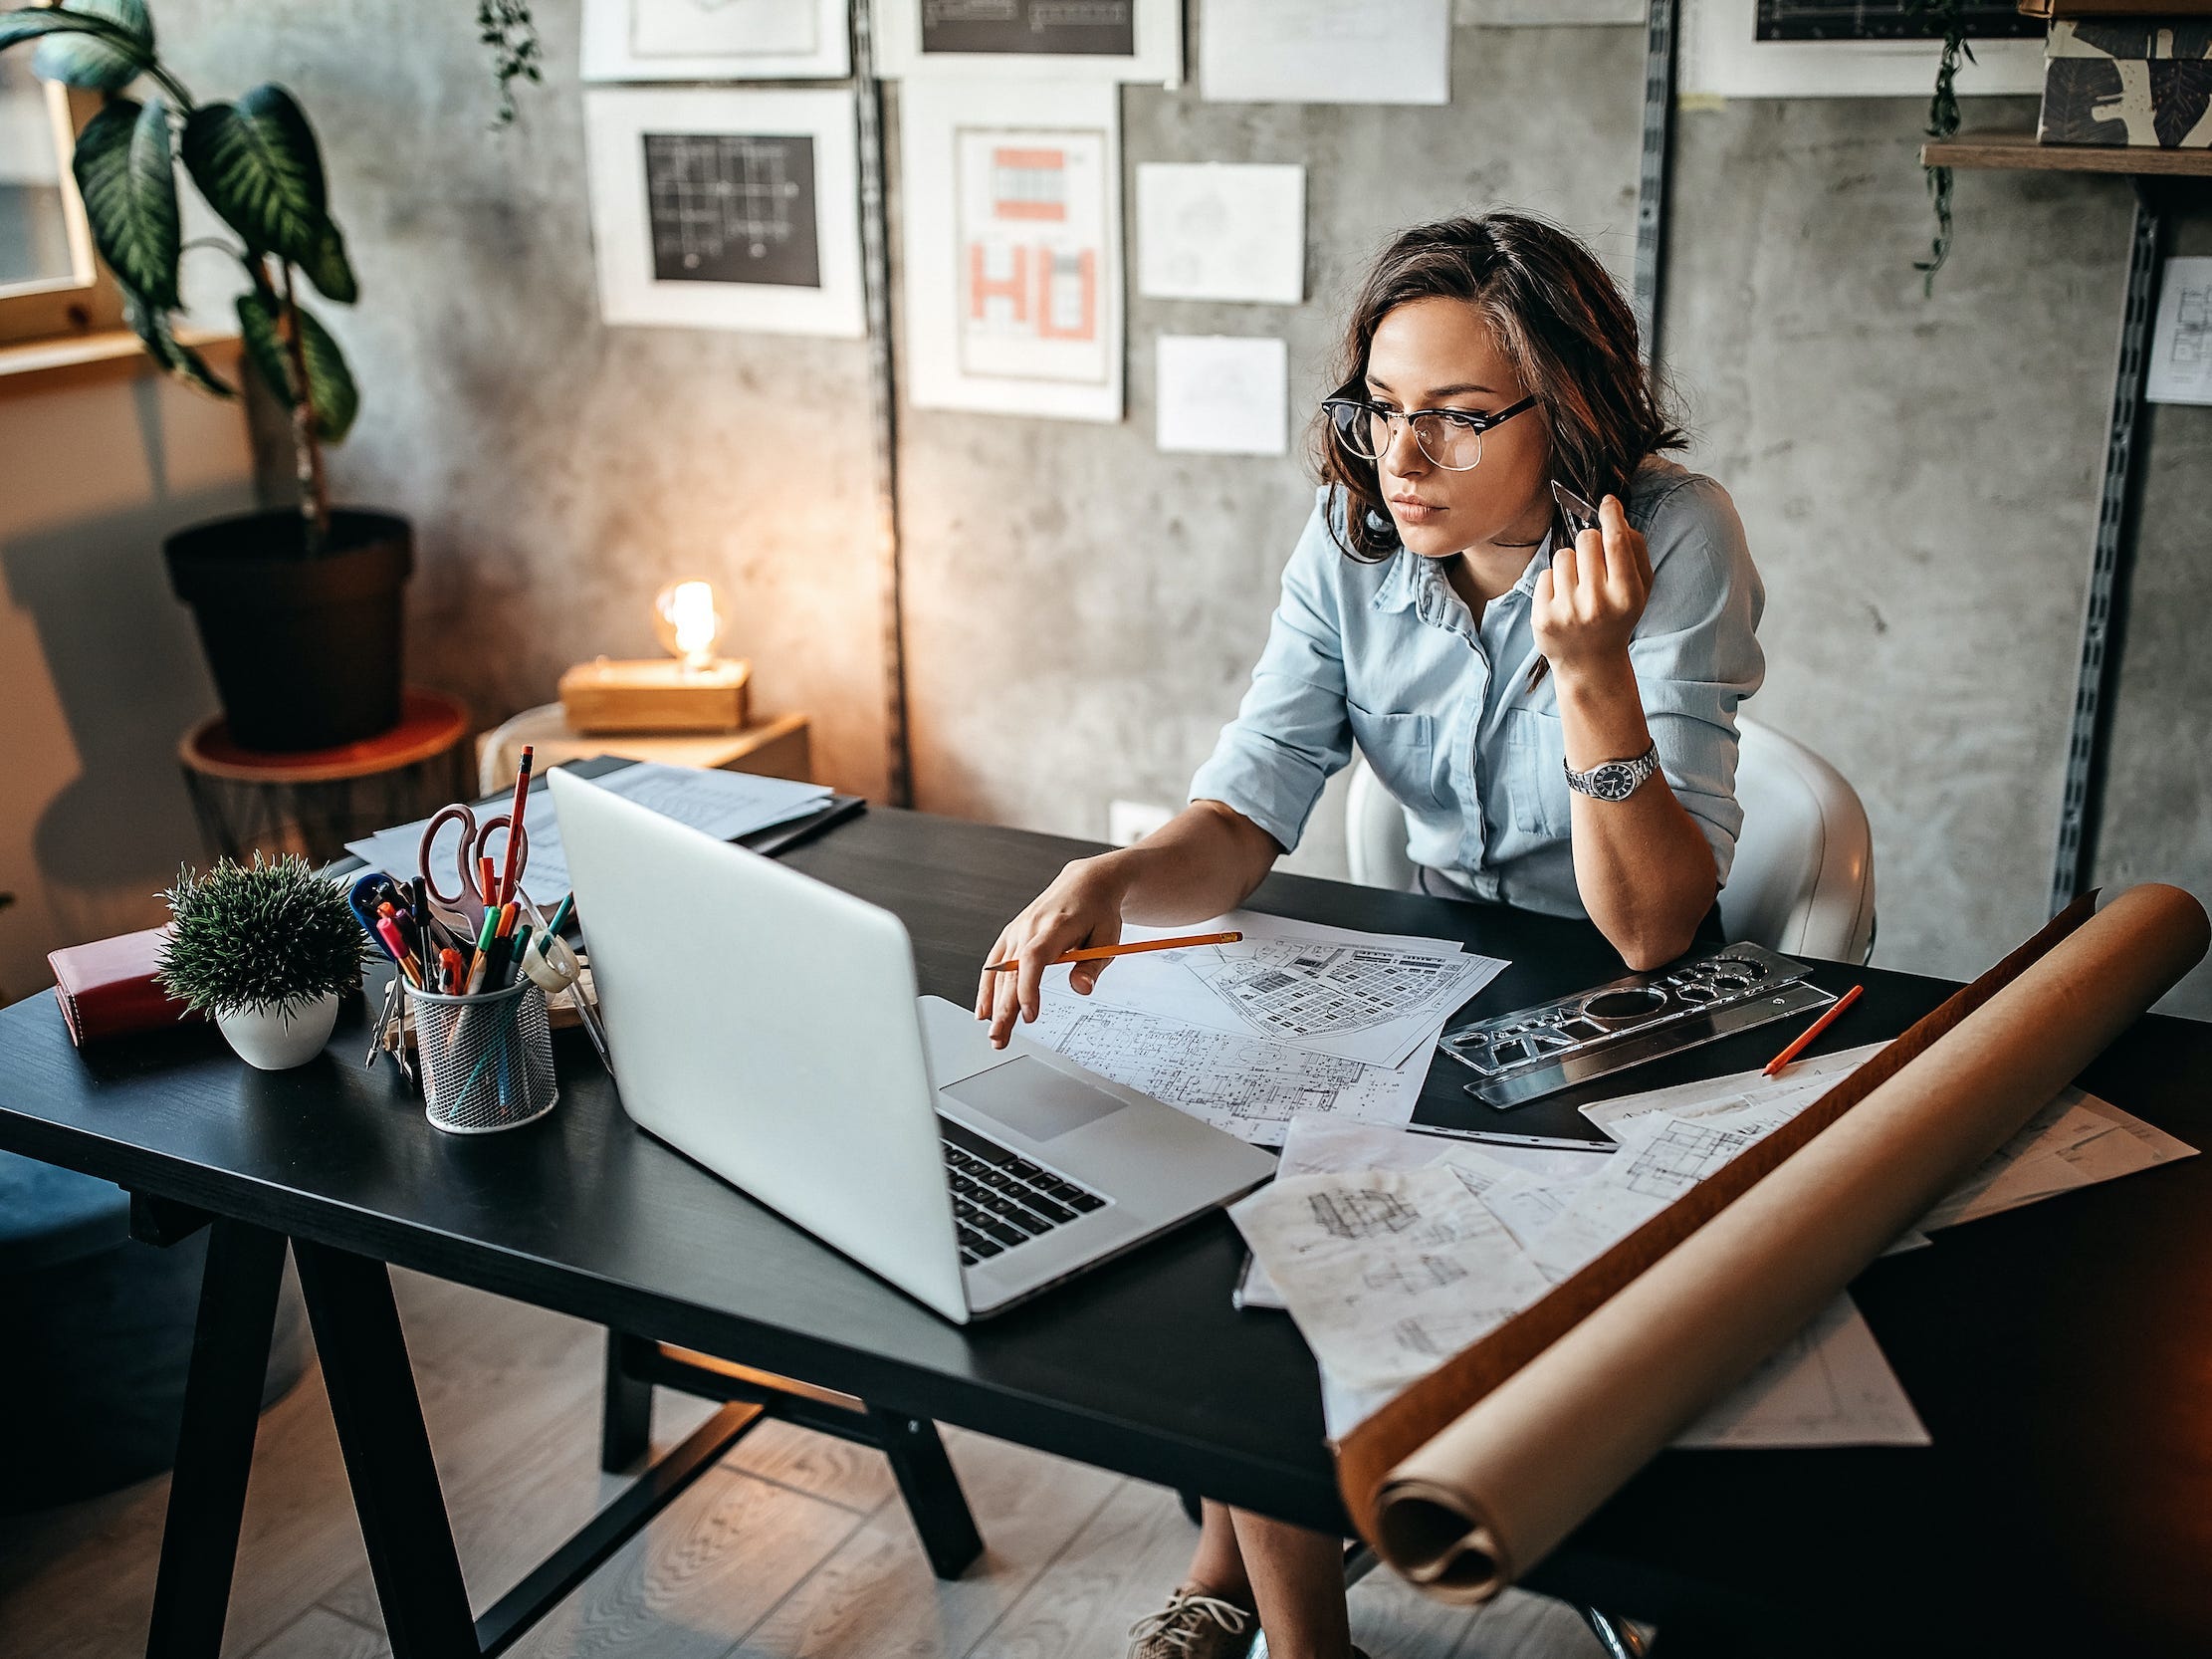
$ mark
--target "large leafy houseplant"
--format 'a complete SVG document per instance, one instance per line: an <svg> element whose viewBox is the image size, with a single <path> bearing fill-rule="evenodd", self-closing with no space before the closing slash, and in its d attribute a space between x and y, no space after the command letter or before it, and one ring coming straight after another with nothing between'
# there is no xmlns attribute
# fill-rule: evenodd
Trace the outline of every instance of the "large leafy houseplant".
<svg viewBox="0 0 2212 1659"><path fill-rule="evenodd" d="M205 202L241 241L229 250L249 278L236 308L247 357L291 417L310 550L329 534L330 510L321 445L341 440L358 410L357 389L336 342L298 298L304 279L331 301L351 305L359 293L341 233L329 213L321 152L305 114L285 88L259 85L232 103L198 103L156 54L153 24L144 0L70 0L70 4L0 11L0 49L35 41L33 70L40 78L102 95L103 106L79 135L72 165L94 241L122 292L131 325L160 366L218 397L236 394L176 333L182 241L176 166L180 160ZM155 84L142 102L125 95L141 80Z"/></svg>
<svg viewBox="0 0 2212 1659"><path fill-rule="evenodd" d="M302 750L354 742L391 728L400 720L400 588L412 566L411 535L403 520L359 510L332 514L323 448L344 438L360 406L355 382L336 341L302 300L310 287L332 303L353 304L359 290L342 235L330 212L321 149L303 109L282 86L260 85L231 102L198 102L158 52L146 0L66 0L60 4L0 9L0 50L30 44L37 76L101 96L101 107L79 133L71 165L95 244L122 292L130 325L161 368L216 397L238 394L178 333L181 259L189 247L220 247L246 275L236 309L245 361L289 415L300 497L297 512L255 514L179 532L166 545L174 589L192 605L235 740L257 750ZM232 236L184 242L177 166Z"/></svg>

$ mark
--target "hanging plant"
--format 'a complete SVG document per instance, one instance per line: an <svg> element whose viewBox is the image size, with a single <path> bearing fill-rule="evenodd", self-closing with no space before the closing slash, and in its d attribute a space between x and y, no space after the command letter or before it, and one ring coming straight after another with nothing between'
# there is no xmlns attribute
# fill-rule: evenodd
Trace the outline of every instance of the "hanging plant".
<svg viewBox="0 0 2212 1659"><path fill-rule="evenodd" d="M1941 52L1924 134L1938 141L1955 136L1962 122L1954 81L1962 64L1976 61L1965 34L1964 0L1911 0L1914 16L1941 32ZM1923 276L1923 296L1932 298L1933 278L1946 262L1952 247L1952 168L1935 165L1924 170L1936 224L1928 257L1913 264Z"/></svg>
<svg viewBox="0 0 2212 1659"><path fill-rule="evenodd" d="M514 95L516 81L541 82L543 57L529 0L479 0L476 18L480 42L489 49L500 102L494 120L499 126L513 124L518 113Z"/></svg>

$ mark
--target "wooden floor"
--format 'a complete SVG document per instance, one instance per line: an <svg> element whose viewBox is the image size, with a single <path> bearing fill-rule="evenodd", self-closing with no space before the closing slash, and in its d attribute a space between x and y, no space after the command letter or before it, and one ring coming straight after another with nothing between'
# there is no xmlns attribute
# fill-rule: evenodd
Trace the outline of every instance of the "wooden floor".
<svg viewBox="0 0 2212 1659"><path fill-rule="evenodd" d="M972 1434L948 1430L948 1444L987 1543L987 1555L953 1584L932 1578L880 1454L774 1423L760 1428L516 1647L528 1659L609 1655L650 1659L1120 1659L1129 1622L1156 1606L1188 1561L1195 1534L1171 1493ZM396 1275L409 1344L473 1601L481 1611L620 1485L596 1470L599 1332L569 1319L430 1280ZM225 1654L256 1659L385 1659L387 1647L318 1371L263 1417ZM104 1499L0 1524L0 1654L49 1659L118 1659L142 1651L167 1483L157 1479ZM1354 1635L1377 1659L1589 1659L1601 1649L1562 1604L1515 1593L1476 1615L1435 1606L1380 1571L1352 1592ZM664 1448L704 1418L709 1407L662 1391L656 1404L655 1447Z"/></svg>

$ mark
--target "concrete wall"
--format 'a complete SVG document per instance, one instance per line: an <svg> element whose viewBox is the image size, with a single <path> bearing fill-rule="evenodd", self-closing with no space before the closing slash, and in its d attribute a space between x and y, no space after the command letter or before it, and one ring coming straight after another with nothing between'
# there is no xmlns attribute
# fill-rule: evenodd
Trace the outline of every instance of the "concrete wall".
<svg viewBox="0 0 2212 1659"><path fill-rule="evenodd" d="M1958 251L1929 302L1911 269L1929 223L1914 147L1921 107L1903 101L1750 102L1682 113L1665 354L1698 437L1692 458L1733 490L1769 585L1769 686L1753 711L1829 753L1861 788L1877 826L1884 964L1965 976L2012 944L2042 916L2129 204L2121 182L2007 173L1960 176ZM825 774L849 788L882 787L863 352L852 344L600 328L593 301L575 66L576 0L540 6L552 73L515 131L488 130L489 91L463 0L161 0L163 37L203 96L273 75L295 86L320 127L366 299L331 321L356 355L367 401L333 472L343 495L413 514L424 546L413 603L418 674L471 696L487 719L549 696L559 667L583 654L650 649L643 601L668 574L701 569L732 587L764 703L812 712ZM1235 701L1310 491L1298 462L1158 455L1152 447L1152 345L1161 332L1285 335L1296 400L1319 396L1343 301L1363 259L1391 227L1448 209L1506 204L1546 211L1588 236L1624 277L1631 253L1642 44L1634 28L1460 28L1449 110L1208 106L1194 91L1128 90L1124 169L1151 158L1301 160L1309 167L1309 303L1294 309L1130 301L1129 418L1118 428L908 411L903 418L910 665L918 794L926 808L1101 836L1110 798L1174 801ZM2212 889L2201 760L2212 685L2196 642L2212 433L2198 410L2157 411L2137 620L2123 676L2106 866ZM1325 812L1297 864L1339 868L1335 824ZM2021 121L2023 104L1972 110L1975 119ZM2212 990L2190 989L2178 1005L2212 1014Z"/></svg>

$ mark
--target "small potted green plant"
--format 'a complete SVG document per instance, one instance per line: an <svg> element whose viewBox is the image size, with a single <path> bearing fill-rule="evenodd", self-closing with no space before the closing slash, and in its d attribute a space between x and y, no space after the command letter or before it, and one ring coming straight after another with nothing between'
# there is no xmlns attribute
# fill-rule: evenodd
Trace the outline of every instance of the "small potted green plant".
<svg viewBox="0 0 2212 1659"><path fill-rule="evenodd" d="M184 868L165 896L173 917L156 976L162 987L196 1011L209 1014L239 1057L260 1069L281 1070L304 1064L321 1052L333 1029L340 995L359 985L364 940L340 890L295 854L265 862L257 853L250 865L222 858L203 876Z"/></svg>
<svg viewBox="0 0 2212 1659"><path fill-rule="evenodd" d="M405 520L376 511L332 509L323 450L346 436L360 399L339 345L302 300L310 286L332 304L351 305L359 290L341 233L329 209L322 155L305 112L282 86L259 85L232 102L198 102L158 54L146 0L70 0L0 11L0 51L32 43L34 74L103 98L102 107L78 135L71 164L93 241L123 295L127 319L157 365L202 392L225 398L238 394L177 333L184 243L177 166L232 235L200 238L188 246L221 249L245 279L235 307L247 363L290 416L299 505L225 519L174 534L165 549L173 588L192 608L235 741L258 751L300 751L353 742L392 729L401 719L401 589L412 569L412 534Z"/></svg>

